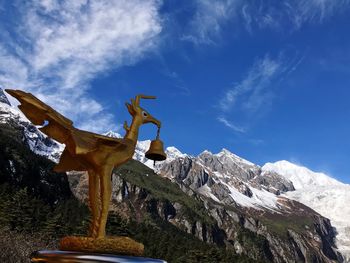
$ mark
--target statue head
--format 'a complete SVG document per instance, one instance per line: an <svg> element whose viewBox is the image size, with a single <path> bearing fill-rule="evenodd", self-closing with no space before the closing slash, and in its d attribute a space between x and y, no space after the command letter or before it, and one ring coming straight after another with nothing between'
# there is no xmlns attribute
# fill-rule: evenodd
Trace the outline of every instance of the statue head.
<svg viewBox="0 0 350 263"><path fill-rule="evenodd" d="M127 108L129 112L133 117L135 119L141 123L142 124L151 123L155 124L158 128L158 130L161 126L161 125L160 121L156 119L147 111L141 107L140 106L140 99L156 99L156 97L154 96L138 95L134 98L136 99L131 99L131 103L132 104L126 103Z"/></svg>

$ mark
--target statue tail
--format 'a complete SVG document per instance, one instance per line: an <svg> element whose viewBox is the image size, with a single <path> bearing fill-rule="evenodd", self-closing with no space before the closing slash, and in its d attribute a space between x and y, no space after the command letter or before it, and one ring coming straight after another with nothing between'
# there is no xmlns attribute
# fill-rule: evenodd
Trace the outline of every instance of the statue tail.
<svg viewBox="0 0 350 263"><path fill-rule="evenodd" d="M73 122L62 115L43 102L38 99L30 93L25 92L20 90L16 90L6 89L5 91L17 99L21 103L18 107L31 122L35 125L45 125L39 129L44 133L50 137L61 143L65 143L74 128L73 126ZM48 124L46 125L46 121Z"/></svg>

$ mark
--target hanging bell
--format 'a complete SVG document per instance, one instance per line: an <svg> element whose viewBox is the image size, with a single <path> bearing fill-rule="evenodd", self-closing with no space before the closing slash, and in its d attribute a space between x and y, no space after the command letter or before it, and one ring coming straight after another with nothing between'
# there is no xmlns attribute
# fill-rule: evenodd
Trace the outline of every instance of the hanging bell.
<svg viewBox="0 0 350 263"><path fill-rule="evenodd" d="M150 147L148 151L145 153L145 157L154 161L154 163L157 161L162 161L166 159L167 157L163 149L163 143L159 138L160 131L160 127L158 127L156 139L151 141Z"/></svg>
<svg viewBox="0 0 350 263"><path fill-rule="evenodd" d="M148 151L145 153L145 157L152 160L157 161L161 161L165 160L167 156L166 155L163 149L163 142L158 138L156 139L151 141L150 147Z"/></svg>

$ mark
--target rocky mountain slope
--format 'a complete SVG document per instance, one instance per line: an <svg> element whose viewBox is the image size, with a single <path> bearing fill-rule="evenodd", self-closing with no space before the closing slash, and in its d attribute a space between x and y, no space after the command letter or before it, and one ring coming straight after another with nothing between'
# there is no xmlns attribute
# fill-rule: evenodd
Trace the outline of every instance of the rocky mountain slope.
<svg viewBox="0 0 350 263"><path fill-rule="evenodd" d="M263 166L262 170L270 172L275 172L292 181L297 191L291 191L284 194L288 198L296 200L310 207L322 215L323 215L330 219L332 224L336 229L337 233L336 240L336 244L339 250L344 256L346 261L350 262L350 205L350 185L342 183L322 173L315 173L305 167L298 166L287 161L281 161L274 163L268 163Z"/></svg>
<svg viewBox="0 0 350 263"><path fill-rule="evenodd" d="M304 167L285 161L281 161L274 163L267 163L262 168L243 159L224 149L219 153L215 154L205 151L196 157L184 154L174 147L168 147L165 152L171 157L153 167L153 162L148 161L143 154L147 151L150 141L145 141L139 149L139 153L133 157L154 169L160 174L180 184L185 184L195 191L217 201L230 205L233 201L223 196L232 197L237 204L246 207L261 207L274 210L278 204L278 196L295 200L311 208L320 214L330 219L336 233L336 246L344 257L344 262L350 262L350 217L350 185L342 183L322 173L314 172Z"/></svg>
<svg viewBox="0 0 350 263"><path fill-rule="evenodd" d="M113 205L112 209L127 218L136 218L141 221L147 220L150 215L152 219L159 218L196 237L203 241L223 246L240 254L244 254L258 261L275 262L334 262L339 259L331 245L334 234L329 221L302 204L284 199L280 201L290 209L289 213L276 213L263 210L247 209L232 205L223 205L212 200L187 188L184 193L180 192L187 186L183 185L181 189L167 179L158 176L150 169L131 162L133 169L122 168L116 170L113 179L113 186L114 192L112 197ZM83 173L69 175L72 190L80 200L87 201L87 175Z"/></svg>
<svg viewBox="0 0 350 263"><path fill-rule="evenodd" d="M165 221L206 242L213 243L233 249L237 253L246 254L255 259L278 262L329 262L342 260L333 245L334 233L330 221L308 207L285 196L286 192L294 191L295 187L292 181L273 170L264 169L237 156L225 149L216 154L205 151L196 157L182 153L173 146L166 149L168 157L166 161L155 165L143 156L151 141L138 142L134 158L150 167L154 168L158 175L153 174L153 171L141 167L115 172L113 201L115 210L126 217L147 220L149 215L155 215ZM56 161L62 147L44 136L7 102L1 102L0 107L0 122L9 124L17 122L24 131L24 139L34 151ZM70 183L74 193L82 200L86 200L87 180L83 174L71 174ZM174 184L186 194L181 195L172 188ZM108 136L119 136L110 132Z"/></svg>

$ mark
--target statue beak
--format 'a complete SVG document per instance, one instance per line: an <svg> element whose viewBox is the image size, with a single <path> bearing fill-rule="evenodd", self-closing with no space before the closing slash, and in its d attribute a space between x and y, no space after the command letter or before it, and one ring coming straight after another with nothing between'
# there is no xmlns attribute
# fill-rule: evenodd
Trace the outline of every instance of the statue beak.
<svg viewBox="0 0 350 263"><path fill-rule="evenodd" d="M150 122L154 124L159 128L161 127L161 122L158 120L150 116L149 117L149 121L147 122Z"/></svg>

